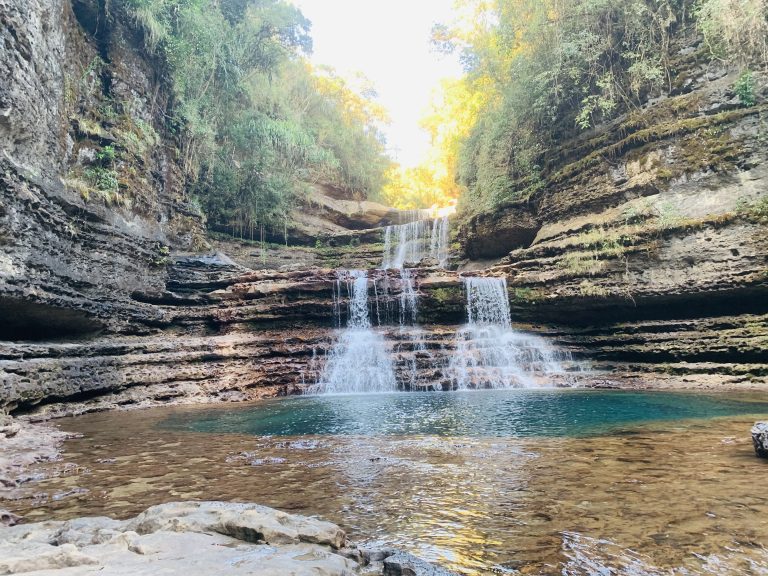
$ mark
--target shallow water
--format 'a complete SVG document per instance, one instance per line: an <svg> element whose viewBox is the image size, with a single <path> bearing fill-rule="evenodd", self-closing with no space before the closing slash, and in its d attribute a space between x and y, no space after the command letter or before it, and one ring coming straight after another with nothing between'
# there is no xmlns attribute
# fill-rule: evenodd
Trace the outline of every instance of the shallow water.
<svg viewBox="0 0 768 576"><path fill-rule="evenodd" d="M62 428L83 433L85 437L67 442L59 476L30 486L28 495L12 507L34 519L97 515L130 516L155 503L188 498L253 501L295 512L320 515L344 526L353 538L400 546L470 574L658 575L663 574L768 574L768 493L763 489L768 463L754 457L748 431L755 418L768 416L766 403L744 404L734 395L716 398L685 394L596 393L511 391L426 395L418 407L407 407L418 395L325 398L333 406L344 406L343 416L310 418L320 400L305 398L266 402L258 408L271 416L252 429L254 406L181 408L93 415L62 421ZM534 414L537 427L515 428L515 415L520 409ZM359 434L360 421L379 427L379 435ZM643 414L656 413L653 422L635 416L644 401ZM458 416L449 422L445 416L449 404ZM564 421L556 431L546 422Z"/></svg>

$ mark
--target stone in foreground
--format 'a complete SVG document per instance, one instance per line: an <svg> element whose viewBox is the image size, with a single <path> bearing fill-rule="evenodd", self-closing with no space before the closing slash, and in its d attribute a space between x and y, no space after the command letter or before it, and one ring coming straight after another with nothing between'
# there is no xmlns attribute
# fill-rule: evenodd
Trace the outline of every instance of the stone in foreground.
<svg viewBox="0 0 768 576"><path fill-rule="evenodd" d="M755 423L751 430L751 433L754 447L757 457L768 458L768 422L764 421L760 421Z"/></svg>
<svg viewBox="0 0 768 576"><path fill-rule="evenodd" d="M230 575L269 576L336 576L388 574L427 576L450 574L411 556L392 550L374 551L351 549L342 530L334 524L313 518L289 514L254 504L214 502L177 502L152 507L133 519L121 521L103 517L82 518L69 521L53 521L0 528L0 575L33 572L38 576L98 574L102 576L136 576L160 574L182 574L186 576ZM392 572L390 558L407 569Z"/></svg>

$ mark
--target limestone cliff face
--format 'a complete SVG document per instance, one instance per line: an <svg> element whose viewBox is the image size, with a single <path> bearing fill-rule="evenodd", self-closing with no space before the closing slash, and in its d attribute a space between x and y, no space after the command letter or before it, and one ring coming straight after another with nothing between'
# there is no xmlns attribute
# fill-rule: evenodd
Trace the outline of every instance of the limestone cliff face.
<svg viewBox="0 0 768 576"><path fill-rule="evenodd" d="M491 259L495 273L507 274L516 317L559 325L565 340L586 345L594 358L615 362L640 362L643 370L741 373L745 378L768 373L768 346L766 328L768 303L768 154L766 146L768 97L766 72L758 74L756 104L744 107L733 89L738 72L707 64L703 46L693 44L682 50L675 62L674 90L666 97L561 145L547 157L544 187L529 199L469 218L459 234L467 259Z"/></svg>
<svg viewBox="0 0 768 576"><path fill-rule="evenodd" d="M95 0L0 0L0 75L0 116L0 410L64 412L177 401L242 400L301 391L314 381L333 342L335 268L375 268L382 260L383 229L398 216L386 207L337 197L333 190L318 188L288 234L290 247L278 236L262 242L205 234L202 218L189 204L175 157L177 143L164 125L172 103L163 85L162 66L143 57L142 39L130 24L105 17L104 4ZM765 199L768 188L764 87L752 107L742 107L732 90L734 74L698 66L694 51L684 58L686 74L677 92L613 123L566 142L549 157L545 186L528 201L508 205L466 220L457 234L466 260L463 270L508 276L514 321L546 335L569 352L615 374L715 375L736 382L768 376L768 254ZM385 330L401 380L443 386L457 326L465 321L465 295L458 273L419 269L414 274L423 334L418 344L393 321ZM380 310L396 316L403 287L396 272L371 273L386 293L379 292Z"/></svg>
<svg viewBox="0 0 768 576"><path fill-rule="evenodd" d="M368 267L381 261L381 226L391 222L395 213L385 206L342 198L332 190L318 187L289 234L291 243L307 245L286 249L206 235L203 220L187 200L181 171L176 162L178 143L166 127L173 103L163 77L163 65L147 58L140 32L108 11L101 0L0 0L0 178L0 410L29 409L38 404L111 395L106 404L184 399L238 399L288 392L313 375L312 357L331 344L333 270L305 271L311 268L344 265ZM245 266L223 257L182 256L224 248ZM253 273L251 267L300 269L296 274Z"/></svg>
<svg viewBox="0 0 768 576"><path fill-rule="evenodd" d="M131 293L165 285L164 259L170 248L195 248L203 243L202 218L191 210L183 192L180 172L174 161L175 143L165 130L163 118L169 107L156 66L140 57L140 38L120 22L105 18L103 2L80 0L3 0L0 4L0 74L5 79L0 86L0 245L0 309L4 318L0 336L31 338L83 334L99 331L136 331L137 321L153 323L157 313L131 297Z"/></svg>

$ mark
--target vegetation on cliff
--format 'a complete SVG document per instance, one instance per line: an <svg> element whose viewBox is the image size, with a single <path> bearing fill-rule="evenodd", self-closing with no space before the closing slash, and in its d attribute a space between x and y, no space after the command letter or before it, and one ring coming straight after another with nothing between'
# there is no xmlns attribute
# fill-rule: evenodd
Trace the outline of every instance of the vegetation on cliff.
<svg viewBox="0 0 768 576"><path fill-rule="evenodd" d="M465 207L475 210L494 207L506 201L526 197L543 186L547 173L547 155L563 140L640 107L649 98L679 93L682 88L676 84L675 56L685 44L702 58L723 62L743 71L734 89L744 107L754 104L755 80L752 71L763 67L768 59L768 2L762 0L581 0L565 2L561 0L461 0L456 22L434 26L433 43L438 52L459 53L467 74L460 81L444 84L436 107L424 123L432 129L435 148L431 164L432 174L455 174L459 183L447 189L449 194L462 194Z"/></svg>
<svg viewBox="0 0 768 576"><path fill-rule="evenodd" d="M379 128L386 118L369 83L363 77L354 85L327 68L313 68L305 57L311 50L310 23L295 7L281 0L123 0L113 9L122 10L143 30L147 50L165 61L175 102L174 115L167 121L179 137L180 159L190 187L208 218L217 224L253 236L255 228L282 229L305 184L318 181L335 186L352 197L364 198L379 191L388 162Z"/></svg>

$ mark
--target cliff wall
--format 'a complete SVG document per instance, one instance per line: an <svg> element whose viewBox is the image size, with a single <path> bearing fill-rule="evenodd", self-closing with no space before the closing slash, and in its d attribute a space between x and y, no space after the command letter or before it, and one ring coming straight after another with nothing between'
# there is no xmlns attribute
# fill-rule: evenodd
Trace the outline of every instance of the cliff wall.
<svg viewBox="0 0 768 576"><path fill-rule="evenodd" d="M141 37L131 24L107 16L103 2L80 0L0 0L0 73L13 81L0 84L0 392L0 410L55 413L180 401L240 400L301 391L314 382L334 341L335 268L375 268L382 260L383 227L399 217L387 207L340 198L333 190L317 188L285 238L234 238L225 233L207 234L202 215L190 204L176 160L178 142L165 124L174 102L165 88L162 65L145 57ZM765 76L760 73L755 105L743 106L733 90L734 72L700 66L695 47L680 59L680 85L676 93L565 143L549 156L545 185L532 198L465 219L456 236L465 258L459 273L424 269L414 272L422 333L416 339L396 323L403 287L397 272L372 272L371 288L401 380L413 387L446 387L445 368L456 348L455 329L465 321L465 298L460 273L506 275L516 324L549 337L555 345L598 370L580 378L584 385L656 385L688 379L695 385L755 385L768 377L768 270Z"/></svg>
<svg viewBox="0 0 768 576"><path fill-rule="evenodd" d="M563 142L547 156L543 187L529 198L466 218L459 235L468 267L478 260L494 274L507 274L515 318L556 324L563 340L589 347L591 357L617 368L686 374L739 374L745 382L768 374L768 342L765 337L768 308L768 173L766 139L768 135L768 88L766 72L756 73L754 104L745 105L733 88L740 73L724 66L709 64L705 46L695 41L681 48L673 63L673 87L668 95L578 137Z"/></svg>

